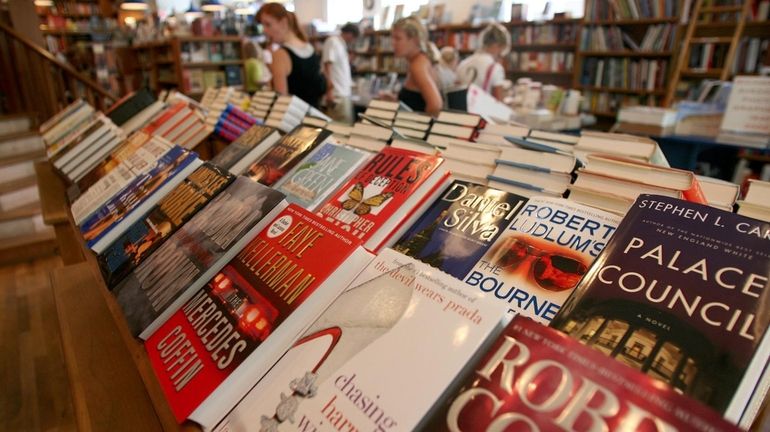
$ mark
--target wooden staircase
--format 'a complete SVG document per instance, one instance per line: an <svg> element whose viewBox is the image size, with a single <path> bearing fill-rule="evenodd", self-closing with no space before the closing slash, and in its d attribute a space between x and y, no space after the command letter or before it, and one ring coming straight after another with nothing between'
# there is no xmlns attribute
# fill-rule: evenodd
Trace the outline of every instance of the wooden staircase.
<svg viewBox="0 0 770 432"><path fill-rule="evenodd" d="M24 261L56 253L56 238L53 228L45 225L42 218L34 162L44 156L44 145L39 134L33 130L37 124L30 115L15 115L11 116L0 116L0 265Z"/></svg>
<svg viewBox="0 0 770 432"><path fill-rule="evenodd" d="M728 5L713 5L714 0L694 0L693 10L667 90L664 106L670 106L675 102L679 86L683 79L709 79L730 80L732 73L734 60L751 10L751 0L735 0L736 3ZM728 49L721 66L703 69L692 69L688 68L690 57L693 47L704 44L721 45L728 45ZM724 14L734 14L734 20L718 20L718 16Z"/></svg>

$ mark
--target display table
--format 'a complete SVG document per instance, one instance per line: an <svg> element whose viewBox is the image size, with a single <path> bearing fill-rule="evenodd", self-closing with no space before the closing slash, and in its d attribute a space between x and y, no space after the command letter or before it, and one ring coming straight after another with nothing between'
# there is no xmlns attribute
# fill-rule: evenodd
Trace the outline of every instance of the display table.
<svg viewBox="0 0 770 432"><path fill-rule="evenodd" d="M708 162L719 170L719 177L725 180L731 180L736 163L741 157L739 153L743 150L757 151L757 149L729 143L721 142L713 138L694 136L669 135L671 136L652 136L651 138L658 142L669 163L673 167L692 171L696 170L699 161ZM767 154L769 150L759 150Z"/></svg>

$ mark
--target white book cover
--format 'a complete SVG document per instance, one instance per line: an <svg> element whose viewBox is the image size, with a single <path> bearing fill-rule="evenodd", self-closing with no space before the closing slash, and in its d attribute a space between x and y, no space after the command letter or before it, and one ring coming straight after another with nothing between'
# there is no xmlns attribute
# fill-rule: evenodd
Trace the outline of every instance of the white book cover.
<svg viewBox="0 0 770 432"><path fill-rule="evenodd" d="M390 249L385 249L307 330L294 346L224 419L215 429L221 432L252 430L257 424L264 430L413 430L484 343L499 332L506 319L498 303L489 295L477 290L466 290L459 280Z"/></svg>

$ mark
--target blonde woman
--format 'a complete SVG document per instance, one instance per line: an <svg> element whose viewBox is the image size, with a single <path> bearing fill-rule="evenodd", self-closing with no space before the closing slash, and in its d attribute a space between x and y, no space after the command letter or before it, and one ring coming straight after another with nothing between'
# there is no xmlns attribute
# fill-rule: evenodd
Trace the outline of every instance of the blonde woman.
<svg viewBox="0 0 770 432"><path fill-rule="evenodd" d="M510 34L501 24L490 24L480 34L481 46L474 54L462 61L458 67L458 75L464 83L473 83L479 86L499 100L503 99L505 75L503 66L499 63L500 59L507 54L510 49Z"/></svg>
<svg viewBox="0 0 770 432"><path fill-rule="evenodd" d="M436 59L428 41L428 33L419 20L413 17L399 19L394 25L391 32L394 52L394 56L407 59L408 68L405 82L398 95L398 99L416 111L423 111L431 115L436 116L442 108L443 104L441 94L439 90L437 74L433 66Z"/></svg>

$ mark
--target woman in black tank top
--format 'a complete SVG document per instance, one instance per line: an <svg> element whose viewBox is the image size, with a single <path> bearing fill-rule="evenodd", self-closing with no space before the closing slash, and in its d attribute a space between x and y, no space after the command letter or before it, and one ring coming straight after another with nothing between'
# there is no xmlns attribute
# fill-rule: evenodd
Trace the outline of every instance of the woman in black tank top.
<svg viewBox="0 0 770 432"><path fill-rule="evenodd" d="M392 35L394 55L398 57L406 58L409 63L406 79L402 88L397 97L412 109L436 116L442 108L443 102L437 83L437 75L433 65L432 51L428 44L427 32L420 22L412 16L398 20L393 26Z"/></svg>
<svg viewBox="0 0 770 432"><path fill-rule="evenodd" d="M279 3L267 3L262 6L257 14L257 19L263 26L264 32L269 38L271 42L281 44L281 48L273 52L273 61L271 65L273 89L278 93L295 95L317 108L326 89L326 82L324 77L321 73L320 60L299 26L295 15L287 10Z"/></svg>

